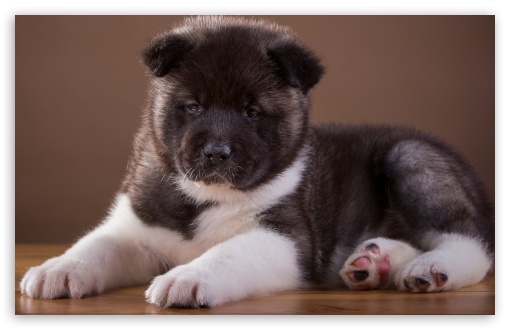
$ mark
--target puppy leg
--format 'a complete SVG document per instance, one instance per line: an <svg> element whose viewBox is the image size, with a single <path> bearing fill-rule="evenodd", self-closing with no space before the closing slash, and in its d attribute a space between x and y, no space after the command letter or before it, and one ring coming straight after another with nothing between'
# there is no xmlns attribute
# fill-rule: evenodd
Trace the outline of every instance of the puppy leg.
<svg viewBox="0 0 510 330"><path fill-rule="evenodd" d="M33 298L50 299L67 297L78 298L91 293L99 293L111 288L139 283L148 283L153 276L162 271L160 262L150 250L143 247L143 242L138 242L132 237L134 233L138 233L145 229L132 210L127 196L120 195L111 213L102 224L81 239L62 255L48 260L40 266L30 268L26 273L20 283L20 289L21 293Z"/></svg>
<svg viewBox="0 0 510 330"><path fill-rule="evenodd" d="M349 288L356 290L365 290L390 287L394 282L395 275L403 265L418 256L421 252L410 245L400 241L383 238L374 238L361 243L355 250L353 254L348 258L339 273L343 280Z"/></svg>
<svg viewBox="0 0 510 330"><path fill-rule="evenodd" d="M415 292L429 292L453 290L473 285L481 281L489 270L492 263L485 250L484 246L477 240L464 235L454 234L447 234L429 233L424 240L423 245L430 246L431 251L425 253L412 260L401 268L396 276L395 282L399 290L407 290Z"/></svg>
<svg viewBox="0 0 510 330"><path fill-rule="evenodd" d="M300 285L300 275L296 258L297 253L293 243L288 239L271 231L263 229L256 229L247 233L236 236L215 246L196 259L186 264L173 268L168 272L155 278L145 294L147 302L162 307L192 307L213 306L255 295L263 295L285 290L297 289Z"/></svg>
<svg viewBox="0 0 510 330"><path fill-rule="evenodd" d="M387 189L394 213L398 212L403 220L402 225L414 239L416 245L426 252L405 265L396 276L397 285L400 290L408 290L418 292L429 292L456 289L475 284L482 279L491 267L494 248L494 214L489 205L475 175L461 159L445 147L440 147L417 141L405 141L396 145L389 153L386 160Z"/></svg>

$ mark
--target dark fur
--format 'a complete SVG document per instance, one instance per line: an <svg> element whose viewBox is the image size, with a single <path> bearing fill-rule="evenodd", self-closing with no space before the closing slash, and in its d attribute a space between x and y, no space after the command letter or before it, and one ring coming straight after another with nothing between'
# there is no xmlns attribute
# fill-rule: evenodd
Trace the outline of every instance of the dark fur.
<svg viewBox="0 0 510 330"><path fill-rule="evenodd" d="M458 232L483 239L490 254L494 249L494 214L478 178L468 164L451 148L440 141L414 129L385 126L313 126L308 123L309 102L307 93L320 80L323 70L314 54L286 29L238 20L214 22L212 30L205 24L191 20L185 33L168 32L154 39L145 50L142 58L153 76L153 87L122 190L129 195L139 217L149 225L169 227L180 232L189 240L194 236L193 219L211 203L195 203L178 189L174 179L186 172L191 179L211 184L229 182L238 190L249 191L269 182L293 163L304 145L311 147L308 167L298 189L274 207L259 214L258 219L264 225L297 241L304 278L312 282L324 281L336 245L352 249L366 233L400 239L418 244L418 238L429 231ZM253 110L258 111L259 115L252 118L248 114ZM212 158L222 156L227 159L211 162Z"/></svg>

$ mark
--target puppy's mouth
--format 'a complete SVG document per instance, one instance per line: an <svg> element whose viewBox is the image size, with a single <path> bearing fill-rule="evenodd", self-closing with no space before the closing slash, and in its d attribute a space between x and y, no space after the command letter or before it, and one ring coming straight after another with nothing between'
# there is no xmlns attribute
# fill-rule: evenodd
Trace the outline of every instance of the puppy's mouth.
<svg viewBox="0 0 510 330"><path fill-rule="evenodd" d="M207 176L194 181L194 183L200 185L200 186L205 185L205 186L214 185L225 185L225 184L229 185L231 184L231 180L229 180L226 176L222 175L219 173L213 173L209 175L207 175Z"/></svg>
<svg viewBox="0 0 510 330"><path fill-rule="evenodd" d="M183 174L185 178L193 182L197 187L206 186L216 185L229 186L235 187L240 179L240 170L235 170L235 167L226 166L223 168L218 168L208 169L199 165L197 165L187 170Z"/></svg>
<svg viewBox="0 0 510 330"><path fill-rule="evenodd" d="M233 189L240 190L246 189L252 182L254 178L254 170L260 167L251 156L242 158L233 151L227 155L223 150L216 152L213 156L202 150L198 152L188 153L181 153L177 161L179 172L183 175L185 179L190 181L197 186L226 186ZM227 156L222 158L223 155Z"/></svg>

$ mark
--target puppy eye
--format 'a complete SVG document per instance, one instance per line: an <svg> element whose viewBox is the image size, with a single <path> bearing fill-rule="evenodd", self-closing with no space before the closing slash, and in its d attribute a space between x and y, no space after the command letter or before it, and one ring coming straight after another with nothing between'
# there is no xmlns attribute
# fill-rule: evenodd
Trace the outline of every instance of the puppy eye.
<svg viewBox="0 0 510 330"><path fill-rule="evenodd" d="M260 114L260 113L261 112L254 108L250 108L246 111L245 116L251 119L257 118Z"/></svg>
<svg viewBox="0 0 510 330"><path fill-rule="evenodd" d="M198 114L202 112L202 109L200 105L196 103L191 103L187 105L186 106L186 110L189 112L193 114Z"/></svg>

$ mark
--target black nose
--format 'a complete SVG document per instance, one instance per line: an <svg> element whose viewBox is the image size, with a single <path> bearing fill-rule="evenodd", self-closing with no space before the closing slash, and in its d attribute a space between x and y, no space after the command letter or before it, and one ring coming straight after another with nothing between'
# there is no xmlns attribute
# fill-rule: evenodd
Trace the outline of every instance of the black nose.
<svg viewBox="0 0 510 330"><path fill-rule="evenodd" d="M229 159L230 158L232 153L231 149L228 145L222 144L214 144L210 143L212 144L208 144L204 147L203 152L204 156L208 159L214 164L218 164Z"/></svg>

